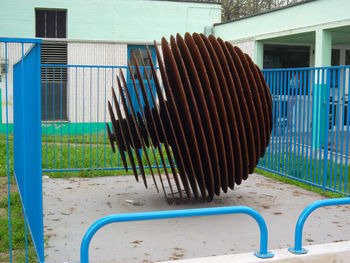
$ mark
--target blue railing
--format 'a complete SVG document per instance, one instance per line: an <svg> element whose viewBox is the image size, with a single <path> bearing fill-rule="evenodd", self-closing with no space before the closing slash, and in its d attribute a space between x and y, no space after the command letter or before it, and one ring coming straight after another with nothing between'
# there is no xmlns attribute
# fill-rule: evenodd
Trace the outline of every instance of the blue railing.
<svg viewBox="0 0 350 263"><path fill-rule="evenodd" d="M281 69L263 70L264 74L272 95L273 103L273 129L268 147L264 156L259 163L259 168L329 191L349 195L350 182L348 178L349 168L348 164L349 158L349 110L348 103L349 77L350 66L341 66L339 67L305 68L297 69Z"/></svg>
<svg viewBox="0 0 350 263"><path fill-rule="evenodd" d="M43 158L42 165L44 172L78 171L83 170L119 170L124 169L121 165L121 161L119 157L119 152L113 154L110 146L105 127L105 123L111 121L107 109L107 101L110 100L113 107L113 100L111 100L111 87L115 88L116 82L116 77L122 69L127 77L130 74L128 68L124 66L107 66L42 64L41 69L42 113L41 111L42 125L42 153ZM150 67L144 67L141 74L150 74ZM132 89L130 89L132 100L138 105L136 97ZM156 159L151 157L154 166L152 168L156 166ZM132 85L129 80L128 85Z"/></svg>
<svg viewBox="0 0 350 263"><path fill-rule="evenodd" d="M265 221L261 215L255 210L249 207L239 206L232 206L230 207L204 208L198 209L175 210L171 211L161 211L137 213L123 214L119 214L107 216L98 220L88 229L83 238L80 251L80 263L89 263L89 248L90 242L95 233L104 226L112 223L136 221L155 220L161 219L180 218L199 216L221 215L230 214L246 214L254 218L258 224L260 229L260 250L253 254L260 258L270 258L274 256L271 252L268 251L268 233Z"/></svg>
<svg viewBox="0 0 350 263"><path fill-rule="evenodd" d="M295 254L304 254L308 252L306 249L302 248L302 239L303 227L307 218L312 212L321 207L332 206L350 204L350 198L337 198L339 199L334 199L320 200L313 203L304 209L299 218L296 225L295 234L295 240L294 247L287 249L291 252Z"/></svg>
<svg viewBox="0 0 350 263"><path fill-rule="evenodd" d="M273 132L264 157L260 161L258 167L274 173L330 191L345 194L349 194L350 189L348 177L349 169L348 165L349 157L349 127L350 117L348 105L349 71L349 66L334 67L262 70L271 92L273 101ZM106 108L107 102L110 98L110 87L115 85L116 76L120 68L129 75L128 68L119 66L58 65L42 64L42 134L43 172L91 170L117 170L122 169L119 154L112 154L107 137L104 123L110 121ZM150 72L147 67L143 72Z"/></svg>
<svg viewBox="0 0 350 263"><path fill-rule="evenodd" d="M40 84L40 39L0 38L0 56L2 60L4 68L4 79L1 79L0 88L5 88L5 122L0 124L1 130L5 125L6 135L6 161L8 211L9 249L8 253L9 261L12 262L14 250L25 250L25 258L28 263L28 247L33 245L39 262L44 262L43 208L42 203L41 145L41 122L39 113L41 105L40 102L40 91L38 88ZM21 202L23 209L23 222L18 218L15 225L11 221L12 216L22 218L22 214L19 215L15 208L12 215L11 205L20 205L10 200L16 200L11 192L11 182L13 178L16 181ZM13 137L9 126L13 123ZM18 229L24 229L24 233L19 233ZM12 242L15 236L17 242ZM30 240L28 233L32 234Z"/></svg>

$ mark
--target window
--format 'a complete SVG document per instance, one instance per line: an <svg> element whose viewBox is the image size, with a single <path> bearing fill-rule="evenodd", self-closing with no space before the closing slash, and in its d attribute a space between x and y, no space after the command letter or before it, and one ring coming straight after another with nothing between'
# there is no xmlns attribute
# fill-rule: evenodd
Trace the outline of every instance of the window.
<svg viewBox="0 0 350 263"><path fill-rule="evenodd" d="M66 38L66 32L67 34L66 26L66 22L67 10L49 10L37 9L35 10L36 18L36 37L47 38Z"/></svg>
<svg viewBox="0 0 350 263"><path fill-rule="evenodd" d="M64 121L68 120L67 105L67 67L62 67L42 66L41 71L41 91L42 89L41 96L42 110L41 115L43 121ZM35 15L36 37L47 38L66 38L67 31L66 24L67 10L39 9L35 9ZM62 65L67 65L67 43L63 41L44 40L41 46L41 64Z"/></svg>
<svg viewBox="0 0 350 263"><path fill-rule="evenodd" d="M131 66L135 66L134 56L136 56L137 61L140 67L144 85L145 85L148 99L150 103L151 108L155 107L151 98L151 94L149 89L147 80L146 76L148 75L154 96L156 94L155 89L153 77L150 68L151 62L148 56L147 51L145 46L141 46L129 45L128 48L128 57ZM140 111L139 104L136 97L132 81L130 71L127 74L127 83L128 89L132 98L132 103L136 112ZM141 91L139 86L140 84L137 79L137 77L134 69L132 69L132 73L136 80L136 83L138 87L138 92L140 95L141 104L142 108L145 104L141 95ZM155 50L153 46L148 46L151 53L153 62L156 67L156 59ZM147 67L143 67L143 63L145 66Z"/></svg>
<svg viewBox="0 0 350 263"><path fill-rule="evenodd" d="M346 50L345 59L345 65L350 65L350 50Z"/></svg>
<svg viewBox="0 0 350 263"><path fill-rule="evenodd" d="M129 57L131 66L135 66L136 65L135 63L134 56L136 57L138 64L141 67L143 67L143 63L146 67L150 67L151 65L151 63L146 50L145 48L131 48L133 47L129 48ZM152 77L152 74L150 74L150 69L148 68L143 68L143 70L141 73L142 75L144 80L146 80L146 74L148 74L148 76L151 80ZM136 80L137 78L136 73L134 71L134 76Z"/></svg>

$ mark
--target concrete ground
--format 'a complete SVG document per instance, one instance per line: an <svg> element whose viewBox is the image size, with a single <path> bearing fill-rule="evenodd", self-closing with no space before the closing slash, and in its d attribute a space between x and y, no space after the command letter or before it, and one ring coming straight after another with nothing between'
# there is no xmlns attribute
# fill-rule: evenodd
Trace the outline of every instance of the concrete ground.
<svg viewBox="0 0 350 263"><path fill-rule="evenodd" d="M255 174L253 174L239 186L225 194L215 198L213 202L181 205L168 205L162 194L157 194L153 186L145 190L142 182L137 183L133 176L104 177L94 178L52 179L46 177L43 181L44 193L44 226L47 243L45 250L46 262L78 262L80 245L83 235L91 224L100 218L112 214L164 210L243 205L254 208L265 218L269 233L269 249L278 249L293 246L295 224L299 215L306 206L314 201L325 198L317 194ZM250 252L259 250L259 230L254 220L246 215L223 215L217 216L110 224L98 231L93 238L90 247L90 262L140 262L145 263L161 261ZM350 239L350 206L325 207L315 211L309 218L304 228L304 245L338 242Z"/></svg>

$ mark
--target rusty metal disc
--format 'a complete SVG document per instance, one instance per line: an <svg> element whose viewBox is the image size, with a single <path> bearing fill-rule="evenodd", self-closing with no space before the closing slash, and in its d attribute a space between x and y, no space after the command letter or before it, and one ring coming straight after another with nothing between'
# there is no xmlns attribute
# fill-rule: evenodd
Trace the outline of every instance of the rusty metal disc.
<svg viewBox="0 0 350 263"><path fill-rule="evenodd" d="M219 173L214 178L215 186L215 190L219 191L221 187L221 170L223 170L225 177L227 174L227 168L226 153L223 138L222 131L220 123L217 109L214 97L213 92L210 87L210 83L207 75L206 70L203 64L203 60L197 47L191 35L186 33L184 39L194 63L201 85L203 92L207 105L210 118L213 128L219 163Z"/></svg>
<svg viewBox="0 0 350 263"><path fill-rule="evenodd" d="M272 98L268 87L265 79L262 72L258 66L256 64L255 66L256 68L260 78L260 80L264 89L266 101L267 103L270 121L270 123L268 135L270 136L271 132L272 132L273 124L273 118L272 114L273 110ZM267 148L267 145L266 146Z"/></svg>
<svg viewBox="0 0 350 263"><path fill-rule="evenodd" d="M119 140L118 136L115 136L115 132L116 132L118 128L116 127L117 123L116 123L114 115L110 102L108 102L108 108L112 122L114 125L112 123L112 129L114 130L114 134L111 133L110 129L108 124L106 122L107 128L108 136L114 137L115 142L116 141L122 161L123 165L125 170L128 171L128 167L125 155L121 145L122 143L122 141L119 141ZM122 138L120 139L122 140ZM114 145L113 146L114 148ZM137 179L137 176L136 177Z"/></svg>
<svg viewBox="0 0 350 263"><path fill-rule="evenodd" d="M253 134L252 138L254 139L254 143L255 151L255 163L249 166L249 173L253 173L255 167L260 157L260 152L261 152L260 148L261 144L260 135L260 130L257 113L255 107L249 85L243 66L239 57L235 51L232 45L227 42L224 42L228 50L236 69L236 75L233 79L240 79L241 87L249 110L250 118L253 130ZM224 43L219 37L218 41Z"/></svg>
<svg viewBox="0 0 350 263"><path fill-rule="evenodd" d="M220 124L222 130L223 138L225 138L225 144L224 142L226 157L226 169L221 169L221 182L225 184L225 188L227 189L229 175L233 177L237 176L241 176L242 164L241 155L234 156L232 137L230 127L223 97L220 86L214 66L211 57L207 48L199 34L194 33L192 37L198 48L202 57L210 84L210 86L213 92L214 98L217 108ZM225 165L223 163L219 165Z"/></svg>
<svg viewBox="0 0 350 263"><path fill-rule="evenodd" d="M141 133L141 135L143 139L146 146L149 147L149 143L148 136L144 122L141 115L139 111L137 111L137 115L136 113L139 128Z"/></svg>
<svg viewBox="0 0 350 263"><path fill-rule="evenodd" d="M109 127L108 123L106 123L106 126L108 138L109 139L113 154L114 152L115 154L115 150L114 141L116 141L116 140Z"/></svg>
<svg viewBox="0 0 350 263"><path fill-rule="evenodd" d="M255 155L256 157L254 134L253 130L249 111L248 107L237 71L236 67L224 42L219 39L218 40L212 36L209 36L209 39L220 59L221 64L223 68L227 82L229 86L229 89L235 110L236 113L241 113L241 115L237 114L237 120L241 119L241 125L239 121L241 132L244 129L244 133L240 135L245 136L247 144L240 144L245 147L240 149L247 154L243 159L248 160L248 173L243 174L243 180L247 179L248 174L252 172L255 166ZM244 139L240 142L244 143Z"/></svg>
<svg viewBox="0 0 350 263"><path fill-rule="evenodd" d="M172 51L171 51L165 38L162 38L162 49L164 57L164 62L166 69L167 75L170 81L170 87L174 96L176 102L176 106L181 114L182 125L187 138L189 138L188 142L190 147L191 158L196 172L195 174L199 188L201 192L202 199L206 201L207 193L205 183L203 167L200 156L197 140L194 129L192 118L190 113L188 104L183 88L182 84Z"/></svg>
<svg viewBox="0 0 350 263"><path fill-rule="evenodd" d="M127 154L135 177L136 181L138 181L138 175L137 170L135 165L133 156L132 152L130 148L130 144L126 141L126 137L125 133L127 133L127 130L126 130L119 125L118 124L119 127L112 125L113 131L115 135L117 130L120 131L123 139L124 145L126 149ZM114 105L117 113L118 121L121 120L122 120L122 115L118 103L116 103L116 99L115 94L113 88L112 89L112 94L114 102ZM114 115L110 102L108 102L110 113L111 118L113 124L114 116ZM121 122L119 122L119 124L123 123Z"/></svg>
<svg viewBox="0 0 350 263"><path fill-rule="evenodd" d="M243 66L244 70L243 70L247 77L248 83L247 88L251 88L250 89L255 107L257 113L259 129L260 133L260 149L259 158L257 161L264 155L265 147L266 134L265 133L265 123L266 123L264 114L260 97L254 77L249 66L249 64L242 50L237 47L233 47L239 57Z"/></svg>
<svg viewBox="0 0 350 263"><path fill-rule="evenodd" d="M172 149L175 156L175 160L177 160L177 167L179 171L180 177L189 202L192 195L189 186L182 158L179 154L180 150L172 122L167 105L164 98L160 83L153 61L152 56L147 45L146 47L148 57L150 61L151 67L151 72L154 80L156 92L157 92L160 106L160 113L159 120L164 138L164 143L167 156L170 166L172 170L175 181L179 190L180 198L182 198L182 192L179 180L178 179L176 169L173 160L173 156L170 150L170 144L173 145ZM155 105L155 97L152 90L150 90L152 97L153 102Z"/></svg>
<svg viewBox="0 0 350 263"><path fill-rule="evenodd" d="M267 147L269 140L270 135L269 131L270 123L271 122L268 107L266 98L265 93L265 91L258 72L254 63L251 59L247 54L244 54L253 75L257 88L262 106L262 112L264 116L265 124L264 122L265 130L265 143L263 149L264 153L263 151L262 157L264 155L266 147Z"/></svg>
<svg viewBox="0 0 350 263"><path fill-rule="evenodd" d="M152 111L151 109L150 102L146 90L143 80L140 68L136 58L136 56L134 56L135 68L137 77L139 81L142 97L145 104L144 110L145 109L146 109L150 112L151 116L151 125L154 129L155 138L155 142L154 146L159 149L159 155L163 164L164 169L171 193L172 198L172 202L175 203L175 198L174 193L168 172L165 164L165 160L162 152L161 149L158 130L156 128L155 118L154 114L158 115L158 111ZM154 158L155 163L159 174L159 178L161 182L164 194L167 197L165 189L163 183L158 164L158 162L152 146L151 148ZM135 87L135 92L137 100L138 100L139 104L141 104L140 96L138 93L137 89ZM148 86L149 86L149 90L153 90L152 89L148 75L146 73L146 78ZM144 112L141 108L141 112L144 113ZM151 131L147 130L148 134ZM134 81L134 88L136 83ZM129 64L129 68L131 69L130 66Z"/></svg>
<svg viewBox="0 0 350 263"><path fill-rule="evenodd" d="M133 154L135 155L138 163L139 169L141 173L145 187L148 188L144 169L140 155L140 154L135 144L135 139L132 135L132 129L131 125L132 120L130 120L130 115L128 109L128 107L125 100L124 94L119 82L119 78L117 78L118 82L118 88L120 95L121 101L122 107L123 105L124 114L126 117L125 119L128 131L130 135L132 146L135 150L129 155L129 159L133 158ZM115 106L119 109L116 111L120 113L118 113L118 118L121 119L122 117L120 108L118 103L116 99L116 95L115 94L114 89L112 89L112 94ZM153 170L150 167L151 171ZM135 177L137 173L138 172L136 172Z"/></svg>
<svg viewBox="0 0 350 263"><path fill-rule="evenodd" d="M202 142L198 146L200 152L202 165L205 171L205 183L208 193L210 199L212 199L214 194L214 183L212 166L210 157L208 149L207 140L203 128L200 115L198 110L198 106L196 102L188 75L183 61L182 56L173 36L171 36L170 39L171 45L171 49L174 55L174 57L180 77L181 77L184 90L193 122L194 129L198 140Z"/></svg>
<svg viewBox="0 0 350 263"><path fill-rule="evenodd" d="M187 141L181 121L180 115L176 106L174 96L173 96L166 70L162 60L162 57L155 42L155 49L164 86L164 90L166 94L168 102L169 102L168 107L170 115L170 120L173 120L173 125L175 133L175 141L180 142L176 144L180 147L174 149L174 156L176 160L182 159L186 173L186 177L190 185L195 198L200 201L199 195L194 166L193 165L189 148Z"/></svg>
<svg viewBox="0 0 350 263"><path fill-rule="evenodd" d="M248 174L248 157L245 153L246 149L246 143L245 132L242 119L241 112L238 101L235 89L231 75L229 71L227 62L223 52L221 48L217 42L215 43L216 51L213 46L210 42L208 38L201 34L201 38L206 46L209 53L218 78L219 84L223 97L228 119L228 121L232 139L232 145L234 153L235 163L234 170L228 172L235 175L235 182L239 185L244 174ZM228 83L230 83L231 91L231 95L228 87ZM235 110L234 108L233 102L237 103ZM226 82L225 73L226 73L227 78L231 77ZM242 147L241 145L245 146L242 152ZM223 64L221 67L220 60ZM242 128L239 131L238 127ZM225 72L223 72L223 66ZM229 183L232 185L232 182Z"/></svg>

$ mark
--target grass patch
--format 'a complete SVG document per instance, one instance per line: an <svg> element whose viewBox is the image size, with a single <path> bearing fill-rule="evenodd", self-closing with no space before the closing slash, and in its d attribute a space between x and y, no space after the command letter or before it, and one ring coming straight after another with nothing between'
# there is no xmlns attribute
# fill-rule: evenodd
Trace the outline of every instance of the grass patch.
<svg viewBox="0 0 350 263"><path fill-rule="evenodd" d="M347 179L350 174L350 169L349 165L334 162L334 161L322 159L318 160L314 158L308 158L292 153L287 153L279 155L271 154L267 153L265 159L261 161L262 166L269 167L283 174L288 174L293 177L322 186L324 184L326 188L335 189L341 192L349 192L350 186L350 180ZM307 184L307 183L300 182L287 177L270 172L256 167L255 172L280 181L290 184L330 197L337 197L346 196L346 194L340 194Z"/></svg>
<svg viewBox="0 0 350 263"><path fill-rule="evenodd" d="M338 198L346 196L344 194L340 194L325 190L322 189L305 183L294 180L290 178L275 174L259 168L255 168L254 172L279 181L285 183L292 185L294 185L307 190L310 191L332 198Z"/></svg>
<svg viewBox="0 0 350 263"><path fill-rule="evenodd" d="M20 197L18 192L13 192L10 199L11 209L11 236L12 254L12 258L13 262L25 262L26 255L25 250L25 225L21 202ZM8 204L8 198L4 197L0 202L0 209L2 212L0 215L0 262L8 262L10 257L9 252L9 229ZM33 244L28 229L27 234L28 258L28 262L38 262L36 256Z"/></svg>

